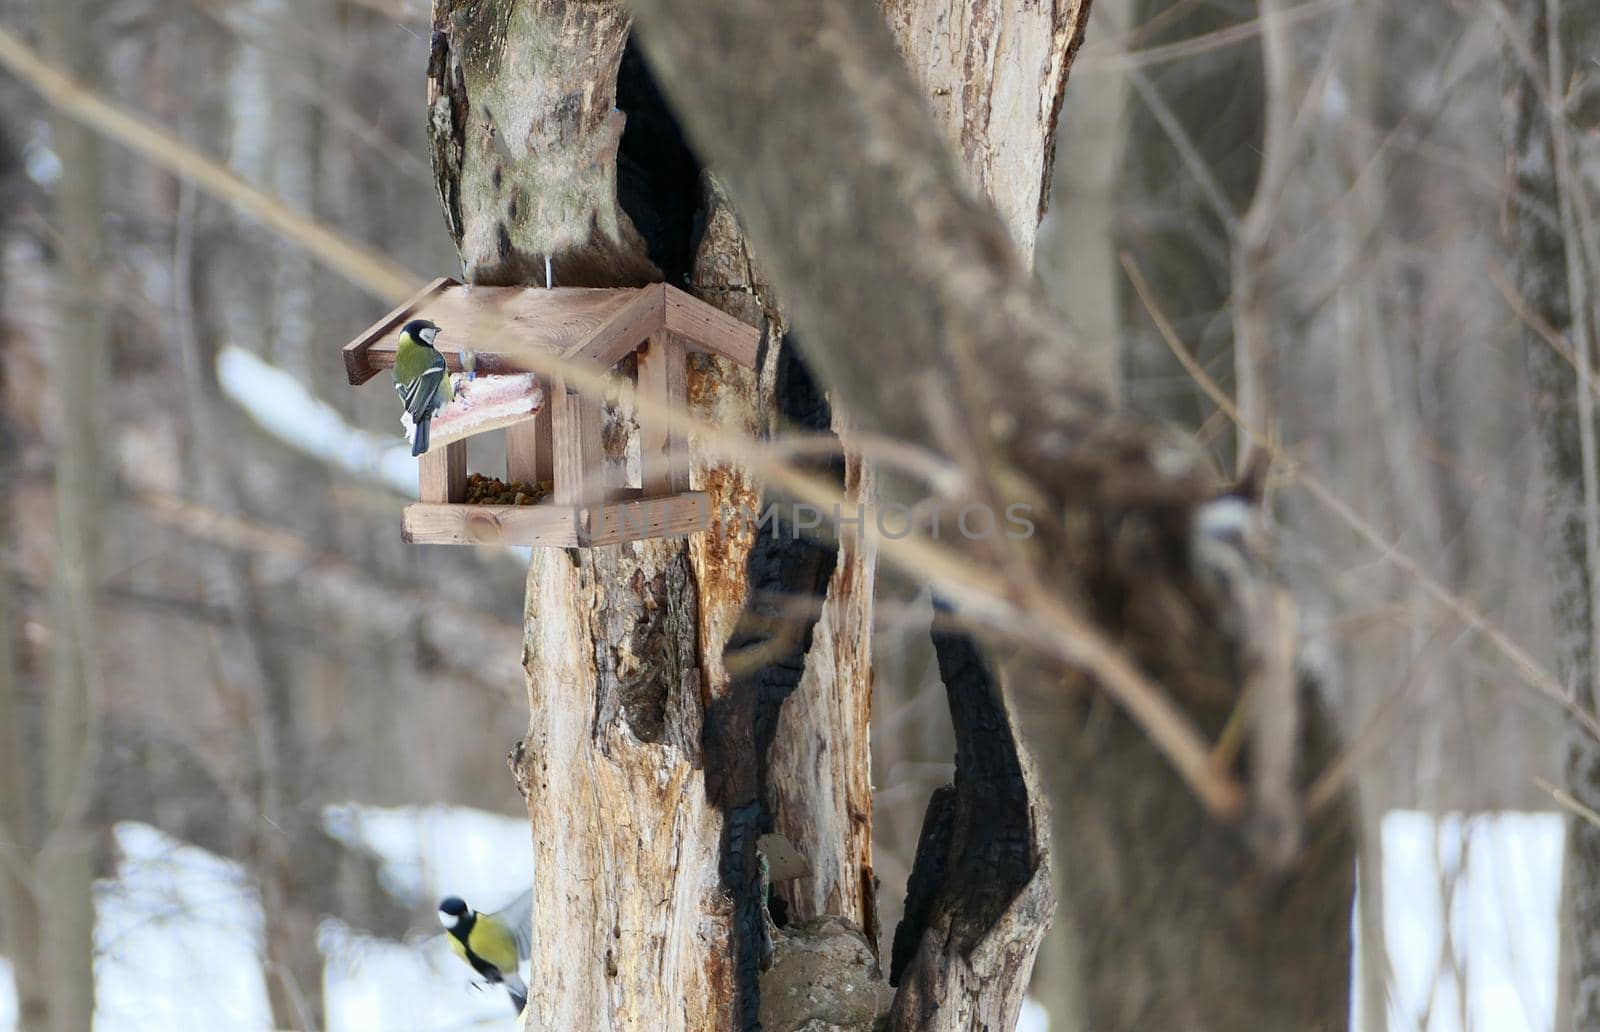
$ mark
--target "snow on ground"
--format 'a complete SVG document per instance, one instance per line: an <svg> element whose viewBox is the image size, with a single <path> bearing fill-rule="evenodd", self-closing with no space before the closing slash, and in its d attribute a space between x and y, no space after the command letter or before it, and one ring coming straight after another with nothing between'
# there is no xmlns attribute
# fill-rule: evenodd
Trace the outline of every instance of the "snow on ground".
<svg viewBox="0 0 1600 1032"><path fill-rule="evenodd" d="M1383 819L1386 932L1394 978L1390 994L1390 1027L1398 1032L1461 1032L1464 1028L1543 1032L1553 1025L1562 821L1557 814L1430 815L1396 810ZM198 1028L257 1031L271 1026L262 969L260 901L238 865L172 839L149 826L128 822L114 828L120 856L116 878L97 885L97 1027L127 1032ZM383 877L397 894L427 910L444 894L460 894L479 909L496 909L525 889L533 856L525 819L446 807L386 809L350 805L328 808L325 820L330 834L368 847L383 858ZM319 930L319 945L328 957L325 990L330 1032L391 1028L426 1030L514 1029L513 1014L503 992L473 989L473 975L433 932L407 943L371 940L332 918ZM14 1029L16 1004L9 966L0 959L0 1031ZM1018 1026L1024 1032L1047 1032L1043 1010L1029 1000Z"/></svg>
<svg viewBox="0 0 1600 1032"><path fill-rule="evenodd" d="M1392 811L1383 818L1385 935L1393 976L1390 995L1390 1028L1431 1032L1463 1032L1467 1028L1512 1032L1552 1029L1556 988L1556 941L1563 834L1562 817L1553 813L1501 813L1436 817L1418 811ZM1466 985L1466 1024L1462 1023L1462 984ZM1450 939L1446 948L1446 913Z"/></svg>
<svg viewBox="0 0 1600 1032"><path fill-rule="evenodd" d="M103 1028L164 1030L197 1028L264 1029L270 1027L266 990L260 959L262 924L259 896L241 866L172 838L146 825L125 821L113 829L118 852L117 879L96 884L96 1025Z"/></svg>
<svg viewBox="0 0 1600 1032"><path fill-rule="evenodd" d="M13 1030L18 1023L17 1002L14 977L10 963L5 958L0 958L0 1029Z"/></svg>

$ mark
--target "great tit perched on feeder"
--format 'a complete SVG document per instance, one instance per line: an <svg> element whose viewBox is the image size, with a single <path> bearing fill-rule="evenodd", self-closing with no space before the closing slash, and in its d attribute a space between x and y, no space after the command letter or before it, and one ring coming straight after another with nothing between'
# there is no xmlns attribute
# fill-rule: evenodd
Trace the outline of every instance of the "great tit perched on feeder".
<svg viewBox="0 0 1600 1032"><path fill-rule="evenodd" d="M427 320L412 320L402 328L396 348L393 375L396 390L402 400L414 428L412 456L420 456L428 450L430 425L434 414L453 400L454 392L447 370L446 359L433 346L440 327Z"/></svg>
<svg viewBox="0 0 1600 1032"><path fill-rule="evenodd" d="M439 904L438 915L453 951L489 982L504 985L517 1013L521 1014L527 1003L527 988L520 974L521 961L528 956L531 941L532 893L531 889L509 905L489 915L473 910L459 897L449 896Z"/></svg>

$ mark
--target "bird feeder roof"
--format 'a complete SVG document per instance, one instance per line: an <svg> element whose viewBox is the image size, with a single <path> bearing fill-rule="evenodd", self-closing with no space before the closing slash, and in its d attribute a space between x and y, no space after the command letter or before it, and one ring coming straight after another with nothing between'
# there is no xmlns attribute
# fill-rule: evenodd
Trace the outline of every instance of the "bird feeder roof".
<svg viewBox="0 0 1600 1032"><path fill-rule="evenodd" d="M451 370L461 370L463 351L475 352L477 371L487 374L530 372L511 355L495 351L497 340L537 347L570 360L610 367L659 330L667 330L681 338L687 351L711 352L753 369L760 331L670 285L658 283L636 288L467 287L451 279L441 277L379 320L342 349L350 384L363 384L383 369L392 368L400 329L412 319L428 319L442 328L434 346L444 355Z"/></svg>

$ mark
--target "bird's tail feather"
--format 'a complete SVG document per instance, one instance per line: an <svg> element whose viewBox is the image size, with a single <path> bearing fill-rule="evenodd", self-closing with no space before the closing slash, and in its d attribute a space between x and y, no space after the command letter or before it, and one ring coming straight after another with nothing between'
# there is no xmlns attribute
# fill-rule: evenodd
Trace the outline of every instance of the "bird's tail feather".
<svg viewBox="0 0 1600 1032"><path fill-rule="evenodd" d="M423 455L428 449L431 418L423 418L415 424L412 452L413 457Z"/></svg>
<svg viewBox="0 0 1600 1032"><path fill-rule="evenodd" d="M527 986L517 974L511 974L506 976L503 983L509 994L517 1014L521 1015L527 1004Z"/></svg>

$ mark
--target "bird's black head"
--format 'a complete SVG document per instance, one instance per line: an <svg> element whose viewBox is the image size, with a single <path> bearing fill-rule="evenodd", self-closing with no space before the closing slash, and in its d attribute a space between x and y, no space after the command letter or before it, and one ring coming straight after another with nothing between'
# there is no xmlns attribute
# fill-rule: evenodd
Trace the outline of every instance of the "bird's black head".
<svg viewBox="0 0 1600 1032"><path fill-rule="evenodd" d="M402 333L427 346L432 347L439 329L437 325L427 320L418 319L409 321L402 329Z"/></svg>
<svg viewBox="0 0 1600 1032"><path fill-rule="evenodd" d="M438 908L439 919L444 927L448 929L455 929L469 916L471 912L465 901L458 897L451 896L441 901Z"/></svg>

